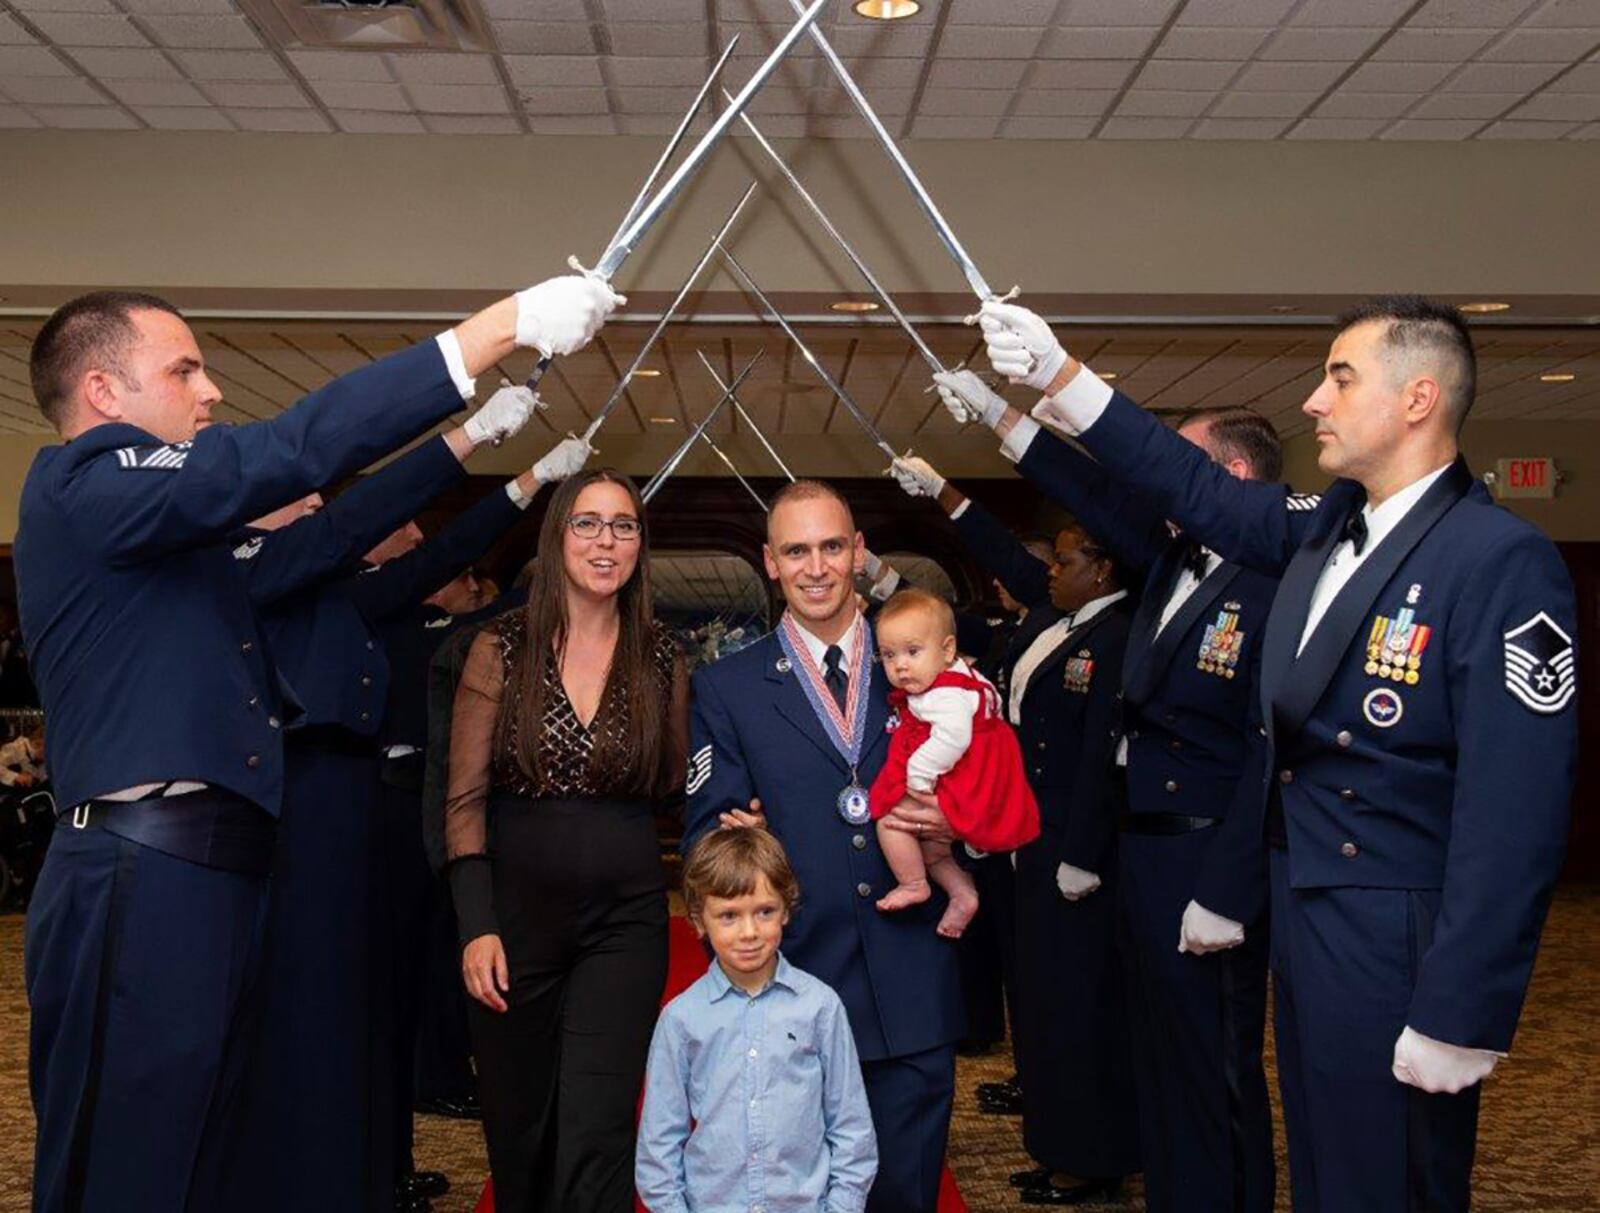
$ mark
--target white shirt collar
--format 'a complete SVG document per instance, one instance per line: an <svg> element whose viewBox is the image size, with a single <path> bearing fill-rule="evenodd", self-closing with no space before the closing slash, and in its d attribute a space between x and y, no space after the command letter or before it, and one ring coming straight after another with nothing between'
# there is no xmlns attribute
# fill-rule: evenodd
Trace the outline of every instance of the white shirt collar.
<svg viewBox="0 0 1600 1213"><path fill-rule="evenodd" d="M848 672L854 668L856 645L862 632L862 617L858 611L849 627L837 643L842 651L842 667ZM797 628L808 651L819 670L824 669L824 661L828 643L812 633L798 616L794 616Z"/></svg>
<svg viewBox="0 0 1600 1213"><path fill-rule="evenodd" d="M1109 607L1127 596L1127 590L1119 590L1113 593L1096 598L1087 603L1070 616L1070 629L1075 629L1086 624Z"/></svg>
<svg viewBox="0 0 1600 1213"><path fill-rule="evenodd" d="M1373 508L1370 503L1363 506L1362 513L1368 525L1368 537L1364 552L1375 548L1382 540L1406 515L1427 491L1453 464L1454 460L1425 475L1389 497L1380 506Z"/></svg>

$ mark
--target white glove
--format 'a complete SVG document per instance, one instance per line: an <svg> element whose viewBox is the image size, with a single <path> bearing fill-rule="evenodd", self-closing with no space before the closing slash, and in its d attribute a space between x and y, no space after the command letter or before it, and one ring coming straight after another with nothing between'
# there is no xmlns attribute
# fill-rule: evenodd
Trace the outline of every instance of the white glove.
<svg viewBox="0 0 1600 1213"><path fill-rule="evenodd" d="M1098 889L1102 883L1099 876L1065 863L1059 863L1056 873L1057 886L1063 897L1070 901L1077 901Z"/></svg>
<svg viewBox="0 0 1600 1213"><path fill-rule="evenodd" d="M516 344L521 347L535 347L546 357L571 354L589 343L615 308L627 300L598 277L573 274L550 279L517 293Z"/></svg>
<svg viewBox="0 0 1600 1213"><path fill-rule="evenodd" d="M911 497L937 498L947 483L928 462L916 456L895 457L889 471L901 489Z"/></svg>
<svg viewBox="0 0 1600 1213"><path fill-rule="evenodd" d="M1200 955L1241 945L1245 938L1245 929L1242 924L1211 912L1194 900L1190 900L1184 912L1180 927L1179 952Z"/></svg>
<svg viewBox="0 0 1600 1213"><path fill-rule="evenodd" d="M1499 1057L1495 1052L1444 1043L1422 1035L1407 1025L1399 1036L1394 1047L1392 1071L1397 1080L1432 1094L1444 1093L1455 1094L1481 1081L1489 1075L1498 1063Z"/></svg>
<svg viewBox="0 0 1600 1213"><path fill-rule="evenodd" d="M595 449L583 438L570 436L564 439L533 465L532 473L541 485L549 485L566 479L580 471Z"/></svg>
<svg viewBox="0 0 1600 1213"><path fill-rule="evenodd" d="M941 401L957 422L961 424L977 421L992 429L998 425L1008 406L1004 399L987 386L976 373L968 369L955 371L939 372L932 376Z"/></svg>
<svg viewBox="0 0 1600 1213"><path fill-rule="evenodd" d="M1045 392L1069 357L1047 324L1032 311L1015 305L991 300L982 305L979 315L989 357L994 369L1014 383L1021 383Z"/></svg>
<svg viewBox="0 0 1600 1213"><path fill-rule="evenodd" d="M869 549L863 549L863 557L862 572L869 581L876 581L882 572L884 567L881 559Z"/></svg>
<svg viewBox="0 0 1600 1213"><path fill-rule="evenodd" d="M506 385L496 391L489 400L468 418L462 427L467 437L473 444L481 444L506 438L518 434L536 410L546 407L535 391L521 385Z"/></svg>

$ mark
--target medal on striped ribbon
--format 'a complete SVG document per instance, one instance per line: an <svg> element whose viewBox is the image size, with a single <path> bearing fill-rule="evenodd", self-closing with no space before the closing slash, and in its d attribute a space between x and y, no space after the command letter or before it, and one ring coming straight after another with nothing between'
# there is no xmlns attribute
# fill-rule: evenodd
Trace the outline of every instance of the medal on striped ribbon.
<svg viewBox="0 0 1600 1213"><path fill-rule="evenodd" d="M870 627L864 619L850 667L845 708L839 707L805 641L800 626L786 611L777 630L778 640L792 668L798 671L801 688L830 741L850 768L850 781L836 797L836 808L840 817L851 826L862 826L870 820L869 798L856 773L864 739L870 678L870 651L873 641Z"/></svg>

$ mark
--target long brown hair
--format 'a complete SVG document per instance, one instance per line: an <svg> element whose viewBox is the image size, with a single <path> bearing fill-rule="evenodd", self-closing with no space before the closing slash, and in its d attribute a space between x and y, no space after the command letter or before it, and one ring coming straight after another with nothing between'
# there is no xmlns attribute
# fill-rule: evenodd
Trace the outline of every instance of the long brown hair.
<svg viewBox="0 0 1600 1213"><path fill-rule="evenodd" d="M600 468L575 475L557 487L543 519L538 540L539 568L530 585L524 614L526 642L517 650L508 674L499 727L504 730L515 719L519 766L539 784L545 781L541 740L552 687L544 662L554 661L558 681L569 625L563 554L564 537L576 500L585 488L600 482L623 487L641 524L638 562L632 575L618 591L619 635L594 722L598 725L607 712L622 711L627 728L620 740L611 729L597 728L591 769L617 773L617 790L651 795L671 782L667 767L667 704L671 693L670 668L664 675L656 659L657 629L653 616L648 554L648 532L644 505L632 480L614 469Z"/></svg>

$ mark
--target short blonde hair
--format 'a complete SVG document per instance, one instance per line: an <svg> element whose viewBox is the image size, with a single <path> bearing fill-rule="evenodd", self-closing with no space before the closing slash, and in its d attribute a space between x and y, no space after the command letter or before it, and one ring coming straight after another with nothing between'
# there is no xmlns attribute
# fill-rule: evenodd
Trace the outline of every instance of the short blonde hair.
<svg viewBox="0 0 1600 1213"><path fill-rule="evenodd" d="M876 620L878 624L915 612L923 612L933 616L943 635L956 636L956 624L954 612L950 604L940 597L925 590L914 587L908 587L893 594L877 613Z"/></svg>
<svg viewBox="0 0 1600 1213"><path fill-rule="evenodd" d="M749 895L755 891L759 877L764 876L789 913L793 912L799 901L799 886L784 849L775 837L765 828L740 828L713 829L690 849L683 872L682 889L691 921L699 922L707 897L729 899Z"/></svg>

